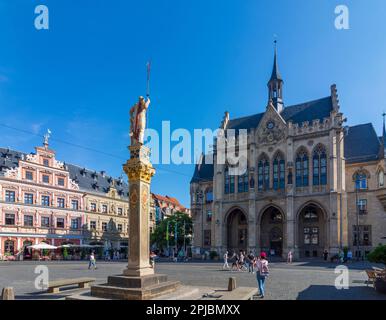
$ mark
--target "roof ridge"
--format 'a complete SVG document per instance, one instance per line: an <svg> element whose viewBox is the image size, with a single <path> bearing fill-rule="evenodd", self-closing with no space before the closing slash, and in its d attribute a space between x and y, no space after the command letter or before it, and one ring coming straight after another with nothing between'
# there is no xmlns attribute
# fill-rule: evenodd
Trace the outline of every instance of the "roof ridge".
<svg viewBox="0 0 386 320"><path fill-rule="evenodd" d="M317 99L311 100L304 102L291 105L288 106L284 108L284 110L288 108L294 107L297 106L304 105L312 103L323 100L327 99L331 99L331 95L327 96Z"/></svg>

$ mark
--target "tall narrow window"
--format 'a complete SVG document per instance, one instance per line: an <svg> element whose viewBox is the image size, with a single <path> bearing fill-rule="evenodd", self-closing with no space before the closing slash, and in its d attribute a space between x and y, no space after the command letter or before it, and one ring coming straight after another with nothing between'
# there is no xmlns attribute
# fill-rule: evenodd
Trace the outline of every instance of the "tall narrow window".
<svg viewBox="0 0 386 320"><path fill-rule="evenodd" d="M384 185L384 173L381 169L378 174L378 183L379 187L383 187Z"/></svg>
<svg viewBox="0 0 386 320"><path fill-rule="evenodd" d="M248 182L248 169L243 175L239 175L238 178L238 193L248 192L249 187Z"/></svg>
<svg viewBox="0 0 386 320"><path fill-rule="evenodd" d="M306 150L302 150L298 152L296 159L296 187L303 187L308 186L309 181L308 183L309 178L308 177L309 159Z"/></svg>
<svg viewBox="0 0 386 320"><path fill-rule="evenodd" d="M233 175L229 175L228 167L225 172L224 187L224 192L225 194L234 193L235 191L235 176Z"/></svg>
<svg viewBox="0 0 386 320"><path fill-rule="evenodd" d="M282 155L281 154L277 154L273 162L273 186L274 190L284 189L285 185L285 162Z"/></svg>
<svg viewBox="0 0 386 320"><path fill-rule="evenodd" d="M229 194L229 185L230 181L229 174L228 170L225 171L224 187L224 192L225 194Z"/></svg>
<svg viewBox="0 0 386 320"><path fill-rule="evenodd" d="M262 156L258 163L258 187L259 191L267 190L269 189L270 181L269 172L270 170L269 161L266 156Z"/></svg>
<svg viewBox="0 0 386 320"><path fill-rule="evenodd" d="M318 145L315 149L313 153L313 184L314 186L319 185L326 185L327 183L327 162L326 151L323 145Z"/></svg>

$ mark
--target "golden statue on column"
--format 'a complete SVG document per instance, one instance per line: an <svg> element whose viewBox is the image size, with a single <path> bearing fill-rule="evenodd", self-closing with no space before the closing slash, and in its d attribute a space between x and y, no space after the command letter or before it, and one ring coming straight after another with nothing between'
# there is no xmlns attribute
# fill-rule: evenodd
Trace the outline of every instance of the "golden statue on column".
<svg viewBox="0 0 386 320"><path fill-rule="evenodd" d="M143 96L140 96L138 101L130 110L130 129L131 145L144 144L144 135L146 127L146 113L148 108L150 104L150 99L149 97L145 100Z"/></svg>

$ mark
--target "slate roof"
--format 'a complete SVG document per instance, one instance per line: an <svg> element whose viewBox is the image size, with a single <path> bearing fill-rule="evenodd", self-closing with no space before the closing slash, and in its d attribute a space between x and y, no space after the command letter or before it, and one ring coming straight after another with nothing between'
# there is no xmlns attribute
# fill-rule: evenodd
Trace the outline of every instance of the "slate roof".
<svg viewBox="0 0 386 320"><path fill-rule="evenodd" d="M333 108L331 96L291 106L285 107L281 114L281 115L286 122L291 121L294 123L302 124L300 123L307 121L311 122L316 119L323 121L324 118L329 117L331 112ZM249 130L258 126L265 113L266 112L262 112L257 114L245 117L233 119L229 121L227 129L247 129Z"/></svg>
<svg viewBox="0 0 386 320"><path fill-rule="evenodd" d="M349 127L347 135L345 138L344 149L344 155L347 163L365 162L377 160L382 156L382 147L386 145L386 138L378 137L372 123L368 123ZM326 117L329 117L332 109L332 101L330 97L320 99L287 107L283 111L281 115L286 122L291 120L295 123L300 123L306 121L312 122L315 118L321 121ZM232 129L247 129L256 128L263 117L264 113L260 113L254 115L230 120L227 128ZM209 181L213 179L213 165L209 164L197 164L192 178L191 182Z"/></svg>
<svg viewBox="0 0 386 320"><path fill-rule="evenodd" d="M208 164L203 161L203 163L199 163L195 165L195 170L192 178L190 183L209 181L213 180L214 169L214 165L212 164Z"/></svg>
<svg viewBox="0 0 386 320"><path fill-rule="evenodd" d="M378 160L380 153L382 145L378 137L372 124L368 122L367 124L363 124L349 127L347 136L345 138L344 152L347 163L364 162Z"/></svg>
<svg viewBox="0 0 386 320"><path fill-rule="evenodd" d="M121 179L115 179L103 173L91 170L75 165L70 164L66 164L69 171L71 179L75 180L79 186L80 190L89 192L94 193L107 193L113 181L115 182L115 187L119 195L125 198L129 197L128 196L128 185Z"/></svg>
<svg viewBox="0 0 386 320"><path fill-rule="evenodd" d="M114 179L115 183L115 186L120 196L127 198L128 196L128 185L122 180L113 178L105 174L91 170L75 165L65 163L70 174L70 178L77 182L81 191L98 194L106 194L109 190L110 184ZM19 159L25 158L27 154L25 153L5 148L0 148L0 176L4 176L5 170L12 168L17 167Z"/></svg>

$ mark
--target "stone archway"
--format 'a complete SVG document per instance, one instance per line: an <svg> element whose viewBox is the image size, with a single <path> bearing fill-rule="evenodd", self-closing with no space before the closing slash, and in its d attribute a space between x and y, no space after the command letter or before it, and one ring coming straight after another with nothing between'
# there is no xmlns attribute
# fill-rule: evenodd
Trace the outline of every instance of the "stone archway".
<svg viewBox="0 0 386 320"><path fill-rule="evenodd" d="M315 203L308 203L301 208L297 216L297 225L298 227L297 242L300 258L321 258L324 250L328 247L327 234L327 220L324 211L321 206Z"/></svg>
<svg viewBox="0 0 386 320"><path fill-rule="evenodd" d="M227 234L227 246L229 250L236 252L240 250L247 250L248 244L248 228L247 217L245 213L240 209L236 208L231 211L228 215L226 220Z"/></svg>
<svg viewBox="0 0 386 320"><path fill-rule="evenodd" d="M270 206L264 210L261 216L260 223L260 250L264 251L272 256L281 257L283 253L284 241L284 215L280 209L274 206Z"/></svg>

